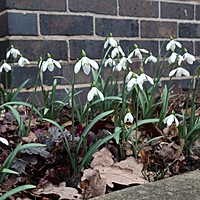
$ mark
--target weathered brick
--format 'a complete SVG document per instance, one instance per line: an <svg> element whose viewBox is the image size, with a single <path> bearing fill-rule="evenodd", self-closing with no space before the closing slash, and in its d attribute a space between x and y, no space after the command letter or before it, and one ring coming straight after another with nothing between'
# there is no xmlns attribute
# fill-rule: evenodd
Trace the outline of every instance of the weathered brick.
<svg viewBox="0 0 200 200"><path fill-rule="evenodd" d="M199 56L200 52L199 54L200 50L200 41L195 41L195 55L198 56Z"/></svg>
<svg viewBox="0 0 200 200"><path fill-rule="evenodd" d="M62 76L62 72L64 67L65 69L66 65L61 64L62 68L61 69L55 66L54 70L51 72L48 70L46 70L43 74L43 84L52 86L54 80L54 76ZM61 84L62 83L62 79L57 79L57 84Z"/></svg>
<svg viewBox="0 0 200 200"><path fill-rule="evenodd" d="M138 31L139 28L138 21L134 20L130 20L126 19L127 20L117 19L107 19L97 18L96 21L96 28L95 28L97 36L98 35L105 36L109 34L109 33L113 33L114 36L129 37L136 37L139 35Z"/></svg>
<svg viewBox="0 0 200 200"><path fill-rule="evenodd" d="M115 0L89 0L85 1L81 0L69 0L68 2L69 10L73 12L89 12L101 14L114 15L118 14L117 13L117 1Z"/></svg>
<svg viewBox="0 0 200 200"><path fill-rule="evenodd" d="M38 35L37 24L37 18L36 14L30 14L12 13L8 13L8 34L11 35Z"/></svg>
<svg viewBox="0 0 200 200"><path fill-rule="evenodd" d="M59 11L65 11L66 9L66 0L32 0L16 0L4 0L6 3L6 8L9 9L13 9L30 10L36 10Z"/></svg>
<svg viewBox="0 0 200 200"><path fill-rule="evenodd" d="M2 37L8 35L8 22L7 13L6 13L2 15L0 15L0 28L1 26L0 31L0 37Z"/></svg>
<svg viewBox="0 0 200 200"><path fill-rule="evenodd" d="M196 5L196 19L199 20L200 20L200 5Z"/></svg>
<svg viewBox="0 0 200 200"><path fill-rule="evenodd" d="M15 48L19 49L22 54L31 61L36 61L38 60L40 56L46 56L47 51L48 52L53 56L51 57L57 60L67 60L67 51L68 53L67 42L65 41L61 41L43 40L12 40L8 41L5 41L0 43L0 49L1 53L0 57L2 54L5 58L6 49L10 47L12 45L14 45Z"/></svg>
<svg viewBox="0 0 200 200"><path fill-rule="evenodd" d="M92 35L93 33L93 18L89 16L82 16L62 15L46 15L42 14L40 17L41 33L45 35L88 35Z"/></svg>
<svg viewBox="0 0 200 200"><path fill-rule="evenodd" d="M170 36L175 37L177 36L177 22L170 22L152 21L141 21L141 37L152 38L165 38Z"/></svg>
<svg viewBox="0 0 200 200"><path fill-rule="evenodd" d="M17 88L18 87L25 81L29 79L29 81L25 87L25 88L34 87L36 83L37 72L37 68L35 67L26 67L28 66L20 67L16 67L15 65L14 69L13 86Z"/></svg>
<svg viewBox="0 0 200 200"><path fill-rule="evenodd" d="M1 0L0 3L0 11L7 9L6 8L6 0Z"/></svg>
<svg viewBox="0 0 200 200"><path fill-rule="evenodd" d="M70 59L75 60L81 57L81 50L83 49L86 53L88 57L95 59L101 58L102 56L102 50L104 42L105 41L89 40L71 40L69 41L70 51Z"/></svg>
<svg viewBox="0 0 200 200"><path fill-rule="evenodd" d="M179 26L179 37L184 38L200 38L200 24L184 23L180 23Z"/></svg>
<svg viewBox="0 0 200 200"><path fill-rule="evenodd" d="M135 0L119 0L119 14L125 16L143 17L150 17L157 18L159 16L158 11L158 2L154 1L150 1L140 0L141 1Z"/></svg>
<svg viewBox="0 0 200 200"><path fill-rule="evenodd" d="M161 16L162 18L175 19L194 19L194 5L188 4L179 3L175 3L161 2Z"/></svg>
<svg viewBox="0 0 200 200"><path fill-rule="evenodd" d="M140 40L122 40L120 43L123 49L127 56L128 54L129 53L134 50L134 44L137 44L139 48L146 49L150 52L154 53L153 54L153 55L157 55L158 51L158 45L159 45L158 41L154 41ZM147 57L147 54L143 54L146 55Z"/></svg>
<svg viewBox="0 0 200 200"><path fill-rule="evenodd" d="M73 62L64 66L63 67L62 74L63 72L62 76L64 77L72 83L74 74L74 67L76 62ZM84 83L91 83L92 79L91 81L91 76L89 75L84 74L83 69L82 71L82 67L79 72L76 74L75 75L75 83L79 84ZM68 84L67 82L63 80L61 83L62 84Z"/></svg>

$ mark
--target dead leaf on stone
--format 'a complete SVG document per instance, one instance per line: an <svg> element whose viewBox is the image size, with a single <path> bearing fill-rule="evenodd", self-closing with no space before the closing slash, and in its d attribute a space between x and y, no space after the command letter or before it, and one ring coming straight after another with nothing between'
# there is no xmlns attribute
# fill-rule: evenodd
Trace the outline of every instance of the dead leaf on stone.
<svg viewBox="0 0 200 200"><path fill-rule="evenodd" d="M31 131L27 137L22 137L22 141L28 143L35 142L37 140L37 136L32 132Z"/></svg>
<svg viewBox="0 0 200 200"><path fill-rule="evenodd" d="M111 152L107 149L106 148L102 148L101 150L94 153L93 156L94 158L91 163L90 165L93 169L96 166L100 165L105 166L110 166L114 164L114 161L113 161Z"/></svg>
<svg viewBox="0 0 200 200"><path fill-rule="evenodd" d="M56 195L60 197L59 200L64 199L68 199L72 200L81 199L81 196L75 188L67 187L66 188L66 184L67 183L63 182L58 185L60 186L56 186L52 184L50 184L46 187L43 189L41 189L34 191L34 194L39 195L44 194L49 195L47 194L52 194Z"/></svg>

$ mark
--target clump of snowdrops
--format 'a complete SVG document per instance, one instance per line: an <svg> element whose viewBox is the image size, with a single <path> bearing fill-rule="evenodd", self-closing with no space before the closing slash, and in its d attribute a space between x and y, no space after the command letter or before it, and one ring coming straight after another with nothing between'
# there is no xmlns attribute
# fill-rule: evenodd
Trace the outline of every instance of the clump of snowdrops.
<svg viewBox="0 0 200 200"><path fill-rule="evenodd" d="M198 139L200 127L200 118L195 114L196 108L195 100L196 90L196 85L191 84L191 92L193 92L193 96L191 116L186 115L189 108L189 94L186 110L178 113L168 110L168 104L171 96L170 91L171 87L170 83L163 86L162 91L158 99L154 99L160 88L163 74L168 70L170 71L168 75L172 80L175 75L178 79L182 76L186 76L191 78L192 84L196 75L198 79L199 73L192 75L182 65L184 62L191 66L195 61L195 57L191 54L177 41L170 37L169 41L165 42L166 55L162 60L160 55L157 57L146 49L139 47L136 43L126 56L119 42L110 33L106 38L103 47L103 53L101 61L96 61L90 58L84 50L81 50L81 58L74 64L74 75L72 80L68 80L64 77L56 76L52 84L52 89L47 91L42 82L41 75L48 70L52 72L55 67L62 68L60 61L54 60L48 52L46 58L40 57L38 63L38 73L32 97L32 102L27 102L17 101L16 98L29 81L27 80L17 88L13 88L13 77L15 65L17 61L19 66L24 67L30 63L28 59L23 56L20 51L12 46L7 52L5 60L1 61L0 68L1 81L5 75L5 83L1 85L0 92L1 112L5 109L10 109L19 124L19 128L18 132L20 137L29 135L31 120L35 112L42 120L50 123L58 128L62 133L65 145L73 172L78 173L86 166L91 159L93 153L101 146L110 140L113 139L119 147L122 159L125 156L124 145L127 141L131 142L135 158L142 148L147 144L162 137L162 136L152 138L138 145L138 139L137 132L141 125L153 123L162 131L165 126L169 127L175 125L178 129L180 138L185 140L185 149L187 153L191 153L190 148L193 143ZM114 124L114 132L107 131L107 136L100 139L91 145L88 145L87 136L91 129L98 121L110 117ZM80 91L76 91L76 75L82 70L86 76L92 76L92 82L84 104L80 97ZM64 127L56 121L59 114L66 105L71 111L71 119L72 123L70 141L64 131ZM65 89L65 94L62 100L58 100L56 93L58 79L64 79L71 89ZM31 111L29 117L29 125L26 127L17 109L17 106L22 106L28 107ZM77 141L75 134L75 118L81 124L85 124L85 128L82 134ZM145 72L145 64L152 62L156 70L156 77L152 77ZM8 165L1 169L1 173L15 173L8 169L16 153L12 154L12 158ZM41 89L43 96L43 103L38 102L37 91ZM83 160L78 162L77 158L82 148L84 152ZM134 70L134 60L140 63L141 68L137 71ZM104 79L104 69L109 67L110 73L108 77ZM1 136L0 142L9 145L7 140ZM160 112L155 117L155 111L161 106ZM131 133L134 130L137 131L134 138ZM10 60L14 61L11 67ZM163 65L167 61L169 65ZM22 145L15 151L19 151Z"/></svg>

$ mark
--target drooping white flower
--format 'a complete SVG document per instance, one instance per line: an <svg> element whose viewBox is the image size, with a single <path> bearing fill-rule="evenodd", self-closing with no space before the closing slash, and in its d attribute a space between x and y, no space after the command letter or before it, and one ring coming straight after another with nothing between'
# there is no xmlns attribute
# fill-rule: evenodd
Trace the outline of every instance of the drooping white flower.
<svg viewBox="0 0 200 200"><path fill-rule="evenodd" d="M112 36L108 36L104 44L104 49L105 49L109 46L107 45L111 45L113 47L117 47L117 42Z"/></svg>
<svg viewBox="0 0 200 200"><path fill-rule="evenodd" d="M50 57L45 61L43 61L42 65L41 65L43 73L44 72L48 69L51 73L54 69L54 65L58 67L59 68L61 68L61 64L57 61L53 59Z"/></svg>
<svg viewBox="0 0 200 200"><path fill-rule="evenodd" d="M181 64L184 60L183 56L179 55L178 56L178 66L181 66Z"/></svg>
<svg viewBox="0 0 200 200"><path fill-rule="evenodd" d="M121 46L118 45L118 46L113 49L111 53L111 58L115 59L113 58L118 57L121 55L123 58L125 55L125 54L122 49Z"/></svg>
<svg viewBox="0 0 200 200"><path fill-rule="evenodd" d="M91 67L95 69L98 69L99 67L96 61L93 60L87 57L85 52L86 51L82 50L82 55L83 57L75 64L74 69L74 73L78 73L79 72L81 67L83 68L83 72L87 75L90 73L91 69Z"/></svg>
<svg viewBox="0 0 200 200"><path fill-rule="evenodd" d="M19 66L24 67L25 64L30 64L29 60L21 56L19 60L18 61Z"/></svg>
<svg viewBox="0 0 200 200"><path fill-rule="evenodd" d="M152 61L154 63L158 62L157 61L157 58L151 54L150 55L150 56L146 58L145 62L143 63L147 64L147 62Z"/></svg>
<svg viewBox="0 0 200 200"><path fill-rule="evenodd" d="M172 114L168 116L163 120L164 125L165 124L167 124L168 128L170 126L175 122L176 126L178 127L179 126L179 122L177 118L176 118L174 114Z"/></svg>
<svg viewBox="0 0 200 200"><path fill-rule="evenodd" d="M126 77L125 82L126 83L131 79L133 74L135 74L131 71L129 71Z"/></svg>
<svg viewBox="0 0 200 200"><path fill-rule="evenodd" d="M19 50L14 48L15 47L11 47L11 48L6 54L6 56L7 60L10 56L11 55L15 58L17 58L18 55L20 55L20 51Z"/></svg>
<svg viewBox="0 0 200 200"><path fill-rule="evenodd" d="M169 51L171 49L172 52L174 52L174 51L176 47L176 46L180 48L182 48L182 47L181 43L176 41L173 39L172 38L166 46L166 50Z"/></svg>
<svg viewBox="0 0 200 200"><path fill-rule="evenodd" d="M3 71L3 69L7 72L11 70L11 66L5 62L1 65L0 70L1 73Z"/></svg>
<svg viewBox="0 0 200 200"><path fill-rule="evenodd" d="M191 54L187 52L183 55L184 60L186 60L189 64L193 64L194 60L195 62L195 57Z"/></svg>
<svg viewBox="0 0 200 200"><path fill-rule="evenodd" d="M104 97L103 93L94 86L90 89L90 90L87 95L87 99L88 101L92 101L95 95L96 97L98 95L102 101L104 101Z"/></svg>
<svg viewBox="0 0 200 200"><path fill-rule="evenodd" d="M131 113L129 112L125 115L124 119L124 123L130 122L128 123L133 123L133 117Z"/></svg>
<svg viewBox="0 0 200 200"><path fill-rule="evenodd" d="M181 67L177 67L179 68L174 69L169 73L169 77L174 76L172 75L176 74L176 77L181 77L181 75L188 76L190 76L190 73L185 69Z"/></svg>
<svg viewBox="0 0 200 200"><path fill-rule="evenodd" d="M122 69L125 70L126 70L127 66L127 58L123 57L122 57L119 62L116 66L114 66L113 70L116 71L114 70L121 71Z"/></svg>
<svg viewBox="0 0 200 200"><path fill-rule="evenodd" d="M109 66L108 65L112 67L116 65L115 59L114 61L112 58L108 58L105 63L105 67Z"/></svg>
<svg viewBox="0 0 200 200"><path fill-rule="evenodd" d="M136 84L137 86L137 78L132 77L128 82L127 85L127 91L130 91Z"/></svg>
<svg viewBox="0 0 200 200"><path fill-rule="evenodd" d="M178 55L177 53L173 52L169 58L168 59L168 63L171 64L175 63L176 60Z"/></svg>
<svg viewBox="0 0 200 200"><path fill-rule="evenodd" d="M128 57L129 59L133 57L133 56L137 56L141 61L142 59L142 53L149 53L146 49L142 49L138 48L138 47L135 43L134 47L135 45L135 49L130 53Z"/></svg>
<svg viewBox="0 0 200 200"><path fill-rule="evenodd" d="M137 83L142 91L143 89L143 85L144 81L149 81L149 83L153 85L154 83L153 79L149 76L144 73L141 73L137 78Z"/></svg>
<svg viewBox="0 0 200 200"><path fill-rule="evenodd" d="M9 142L7 141L8 140L2 137L0 137L0 142L8 146L9 144Z"/></svg>

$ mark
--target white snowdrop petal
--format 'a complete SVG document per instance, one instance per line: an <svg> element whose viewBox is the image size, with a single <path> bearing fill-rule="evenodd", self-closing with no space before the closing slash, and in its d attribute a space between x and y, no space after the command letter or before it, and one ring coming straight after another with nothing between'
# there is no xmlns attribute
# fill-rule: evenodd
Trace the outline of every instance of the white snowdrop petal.
<svg viewBox="0 0 200 200"><path fill-rule="evenodd" d="M182 69L182 74L186 76L190 76L190 74L187 70L182 68L181 71Z"/></svg>
<svg viewBox="0 0 200 200"><path fill-rule="evenodd" d="M59 68L61 68L61 64L57 61L53 59L53 63Z"/></svg>
<svg viewBox="0 0 200 200"><path fill-rule="evenodd" d="M84 65L83 68L84 73L87 75L89 75L91 69L90 65Z"/></svg>
<svg viewBox="0 0 200 200"><path fill-rule="evenodd" d="M169 74L169 77L173 76L176 72L178 70L176 69L172 70Z"/></svg>
<svg viewBox="0 0 200 200"><path fill-rule="evenodd" d="M179 126L179 122L177 118L174 116L175 123L177 127Z"/></svg>
<svg viewBox="0 0 200 200"><path fill-rule="evenodd" d="M107 39L104 44L104 48L105 50L108 46L108 39Z"/></svg>
<svg viewBox="0 0 200 200"><path fill-rule="evenodd" d="M78 73L80 71L81 65L81 60L80 60L75 64L74 69L74 73Z"/></svg>
<svg viewBox="0 0 200 200"><path fill-rule="evenodd" d="M93 100L94 96L96 91L94 87L92 87L90 91L89 91L87 95L87 99L89 102Z"/></svg>
<svg viewBox="0 0 200 200"><path fill-rule="evenodd" d="M174 121L174 115L171 114L168 119L167 122L167 126L171 126Z"/></svg>
<svg viewBox="0 0 200 200"><path fill-rule="evenodd" d="M96 61L93 60L88 58L89 62L89 63L94 69L98 69L99 67Z"/></svg>
<svg viewBox="0 0 200 200"><path fill-rule="evenodd" d="M142 52L145 53L149 53L148 50L144 49L138 49Z"/></svg>
<svg viewBox="0 0 200 200"><path fill-rule="evenodd" d="M8 140L2 137L0 137L0 142L1 142L6 145L8 146L9 144L9 142L7 141Z"/></svg>
<svg viewBox="0 0 200 200"><path fill-rule="evenodd" d="M101 100L104 101L104 96L102 92L97 89L96 90Z"/></svg>

